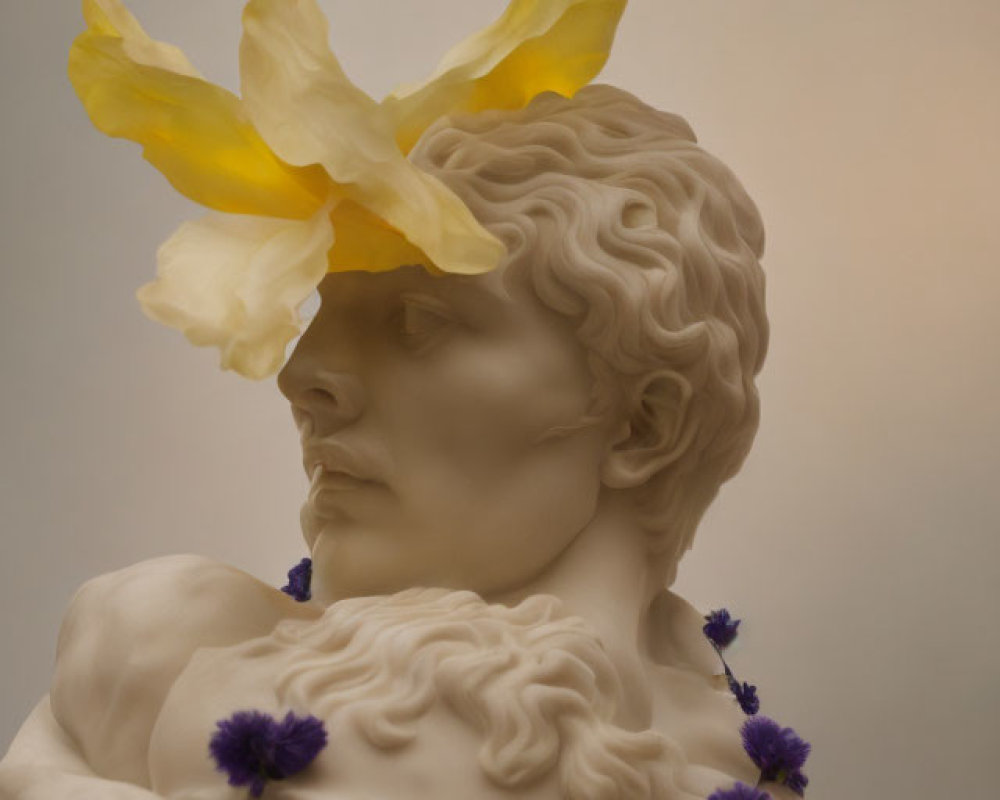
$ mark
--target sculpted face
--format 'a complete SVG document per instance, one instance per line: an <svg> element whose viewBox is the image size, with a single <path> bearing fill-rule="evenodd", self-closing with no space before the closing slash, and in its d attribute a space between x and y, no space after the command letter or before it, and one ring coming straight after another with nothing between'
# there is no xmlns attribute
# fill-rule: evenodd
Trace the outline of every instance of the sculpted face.
<svg viewBox="0 0 1000 800"><path fill-rule="evenodd" d="M472 589L485 595L521 585L537 575L568 547L594 514L600 487L599 470L609 437L607 420L590 419L594 385L584 352L566 322L524 290L504 285L502 270L479 277L433 276L417 266L378 274L355 272L328 275L320 288L322 306L278 380L299 426L310 490L302 511L303 530L313 557L316 598L328 602L348 596L385 593L422 585Z"/></svg>

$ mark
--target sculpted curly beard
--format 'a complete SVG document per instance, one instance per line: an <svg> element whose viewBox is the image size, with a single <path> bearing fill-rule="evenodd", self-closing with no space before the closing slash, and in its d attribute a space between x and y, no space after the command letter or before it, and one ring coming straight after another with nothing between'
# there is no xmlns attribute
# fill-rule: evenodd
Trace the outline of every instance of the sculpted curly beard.
<svg viewBox="0 0 1000 800"><path fill-rule="evenodd" d="M197 755L198 765L178 763L183 751L171 739L199 741L201 726L208 731L219 709L259 704L264 696L279 709L301 709L327 721L333 754L361 740L370 751L404 751L447 730L436 723L443 712L465 730L464 740L472 740L479 771L496 792L516 794L548 785L543 797L687 800L695 796L680 788L687 763L681 749L656 731L628 731L614 723L622 691L620 681L599 639L582 619L564 616L557 598L537 594L514 607L487 604L475 593L413 588L391 596L355 598L335 603L316 621L290 620L280 623L271 635L230 648L200 651L175 686L160 721L150 756L155 787L185 797L185 771L196 785L204 759ZM318 765L318 774L342 778L344 757L336 768ZM205 708L198 720L192 719L192 708ZM158 774L168 785L156 787Z"/></svg>

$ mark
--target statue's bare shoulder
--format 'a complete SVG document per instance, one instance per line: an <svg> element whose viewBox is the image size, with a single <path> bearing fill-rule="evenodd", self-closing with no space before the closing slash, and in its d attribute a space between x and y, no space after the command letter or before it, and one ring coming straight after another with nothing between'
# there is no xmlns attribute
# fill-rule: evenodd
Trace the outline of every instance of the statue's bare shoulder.
<svg viewBox="0 0 1000 800"><path fill-rule="evenodd" d="M60 635L51 699L53 715L97 774L147 786L146 753L151 731L167 693L196 650L205 647L222 647L266 634L282 619L318 614L240 570L203 557L185 555L153 559L88 581L77 593L69 606Z"/></svg>

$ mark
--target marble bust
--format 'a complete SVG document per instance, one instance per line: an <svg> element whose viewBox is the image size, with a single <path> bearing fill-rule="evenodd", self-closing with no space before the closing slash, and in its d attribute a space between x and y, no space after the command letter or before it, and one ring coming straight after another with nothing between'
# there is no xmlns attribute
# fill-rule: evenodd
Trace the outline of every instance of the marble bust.
<svg viewBox="0 0 1000 800"><path fill-rule="evenodd" d="M215 770L205 751L216 721L241 708L307 712L324 720L331 740L314 764L295 778L267 785L265 798L429 798L702 798L735 780L755 784L759 772L739 745L740 710L719 680L720 664L701 632L702 616L668 589L704 511L749 451L759 418L755 379L766 350L761 220L752 202L727 167L699 147L687 123L608 86L591 86L571 99L544 93L522 110L446 116L421 137L409 159L451 189L508 252L499 269L480 275L441 275L416 265L383 272L332 272L320 283L321 306L278 378L300 432L309 490L300 520L313 565L313 602L300 603L236 569L192 555L154 560L88 582L66 615L51 692L30 716L0 767L0 798L215 799L245 797ZM784 787L767 785L775 800L795 796Z"/></svg>

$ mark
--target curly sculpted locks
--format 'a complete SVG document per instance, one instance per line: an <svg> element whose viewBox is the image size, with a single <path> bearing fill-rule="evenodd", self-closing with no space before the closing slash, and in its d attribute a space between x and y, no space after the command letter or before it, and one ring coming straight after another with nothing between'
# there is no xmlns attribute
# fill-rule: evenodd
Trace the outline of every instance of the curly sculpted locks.
<svg viewBox="0 0 1000 800"><path fill-rule="evenodd" d="M636 499L641 520L651 534L651 548L671 563L690 545L698 522L722 483L737 472L750 448L760 416L755 380L765 355L768 329L764 306L764 277L759 263L765 235L758 211L729 168L697 146L691 127L680 117L653 109L626 92L607 86L590 86L570 99L547 93L518 112L491 112L446 118L426 133L410 157L453 189L508 249L507 275L530 286L544 305L570 318L589 356L599 385L612 387L639 425L658 401L656 376L669 369L673 393L680 380L687 400L682 452L641 488Z"/></svg>
<svg viewBox="0 0 1000 800"><path fill-rule="evenodd" d="M629 731L614 722L622 693L621 682L602 644L583 619L565 616L556 597L536 594L513 607L486 603L477 594L439 589L412 589L388 596L353 598L330 605L318 621L286 620L269 636L218 652L218 659L248 654L277 673L276 695L281 707L307 708L340 734L356 733L377 749L389 750L405 746L423 735L434 735L422 720L439 703L468 724L470 736L478 736L478 764L488 780L514 794L552 776L563 797L614 800L695 800L684 788L701 767L689 761L681 747L655 731ZM345 729L342 719L351 719L351 730Z"/></svg>

